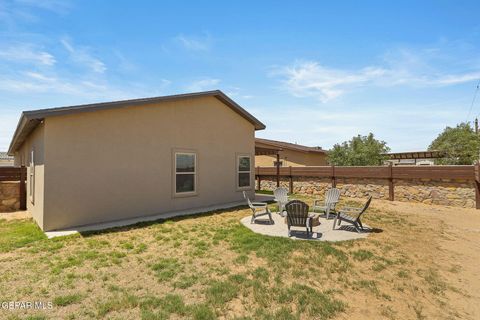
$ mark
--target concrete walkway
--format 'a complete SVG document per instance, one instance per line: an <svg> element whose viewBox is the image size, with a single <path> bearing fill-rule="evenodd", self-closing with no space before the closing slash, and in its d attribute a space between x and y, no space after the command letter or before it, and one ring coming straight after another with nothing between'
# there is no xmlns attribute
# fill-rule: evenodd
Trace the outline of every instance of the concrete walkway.
<svg viewBox="0 0 480 320"><path fill-rule="evenodd" d="M114 221L94 224L59 230L44 232L49 239L57 237L67 236L83 232L103 230L108 229L132 225L141 222L155 221L161 219L165 219L182 216L195 214L224 209L228 209L234 207L246 205L245 200L222 204L199 208L164 213L156 215L144 216L128 219Z"/></svg>
<svg viewBox="0 0 480 320"><path fill-rule="evenodd" d="M314 240L319 241L339 241L352 240L366 238L370 231L368 226L364 225L365 231L358 233L349 223L342 223L342 225L335 230L332 229L334 219L332 218L328 220L320 216L320 225L316 227L313 227L313 235L310 235L307 239L305 228L292 227L292 235L291 239ZM267 216L263 216L255 220L255 223L251 224L251 216L248 216L241 219L241 223L248 228L257 233L269 236L288 237L288 229L283 217L276 213L272 213L272 217L274 221L273 225L269 223Z"/></svg>

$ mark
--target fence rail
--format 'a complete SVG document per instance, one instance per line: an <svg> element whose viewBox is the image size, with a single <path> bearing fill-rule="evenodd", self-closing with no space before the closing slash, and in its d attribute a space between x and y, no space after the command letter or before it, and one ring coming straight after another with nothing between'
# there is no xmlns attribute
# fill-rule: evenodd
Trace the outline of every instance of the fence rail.
<svg viewBox="0 0 480 320"><path fill-rule="evenodd" d="M353 167L321 166L295 167L255 167L255 173L259 190L262 178L275 176L279 187L281 177L285 177L289 178L290 184L290 192L293 192L293 178L302 176L305 177L326 178L331 179L332 187L336 187L336 179L341 178L370 179L385 179L389 181L389 200L394 200L394 180L406 179L410 180L421 179L441 180L445 179L474 181L476 196L476 207L480 210L480 164L474 165L444 166L375 166Z"/></svg>
<svg viewBox="0 0 480 320"><path fill-rule="evenodd" d="M27 172L25 167L0 167L0 182L19 182L20 200L20 210L26 210L26 174Z"/></svg>

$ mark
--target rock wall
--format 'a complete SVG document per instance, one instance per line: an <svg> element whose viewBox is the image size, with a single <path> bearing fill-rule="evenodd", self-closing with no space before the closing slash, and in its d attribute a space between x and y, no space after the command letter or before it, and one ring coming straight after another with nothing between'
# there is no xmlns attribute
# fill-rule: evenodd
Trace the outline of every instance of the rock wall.
<svg viewBox="0 0 480 320"><path fill-rule="evenodd" d="M0 182L0 212L9 212L16 211L20 209L20 199L19 182Z"/></svg>
<svg viewBox="0 0 480 320"><path fill-rule="evenodd" d="M399 201L445 205L474 208L475 206L475 191L473 181L461 180L435 180L425 179L405 180L399 179L394 181L394 200ZM388 200L389 196L388 180L384 179L359 179L349 178L347 179L337 179L337 187L341 192L342 196L354 198L365 198L371 195L375 199L383 199ZM318 195L321 199L325 193L331 186L331 180L323 178L303 177L295 177L293 180L293 189L294 193L309 195ZM276 187L276 177L262 177L261 184L261 190L274 190ZM281 187L289 188L289 180L285 178L281 180Z"/></svg>

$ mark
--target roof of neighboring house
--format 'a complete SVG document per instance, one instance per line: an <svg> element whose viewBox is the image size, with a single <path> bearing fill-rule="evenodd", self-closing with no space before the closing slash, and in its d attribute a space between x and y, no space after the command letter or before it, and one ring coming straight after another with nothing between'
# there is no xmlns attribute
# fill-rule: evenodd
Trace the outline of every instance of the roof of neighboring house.
<svg viewBox="0 0 480 320"><path fill-rule="evenodd" d="M320 153L325 154L328 152L319 147L310 147L297 144L273 140L259 138L255 138L255 142L257 146L257 144L261 144L270 146L280 148L280 150L284 150L286 149L309 153Z"/></svg>
<svg viewBox="0 0 480 320"><path fill-rule="evenodd" d="M0 152L0 160L9 160L13 161L15 159L11 156L9 156L7 152Z"/></svg>
<svg viewBox="0 0 480 320"><path fill-rule="evenodd" d="M23 143L28 136L44 118L56 116L111 109L144 105L161 102L170 101L201 97L215 97L255 126L255 130L260 130L265 129L265 125L231 99L220 90L208 91L147 98L135 99L89 104L71 106L28 111L24 111L21 116L9 148L8 154L12 155Z"/></svg>

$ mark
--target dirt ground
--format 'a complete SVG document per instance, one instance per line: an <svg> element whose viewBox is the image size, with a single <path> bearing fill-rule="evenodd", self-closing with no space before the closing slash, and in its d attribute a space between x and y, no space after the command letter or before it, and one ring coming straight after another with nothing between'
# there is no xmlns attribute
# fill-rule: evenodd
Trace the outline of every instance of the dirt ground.
<svg viewBox="0 0 480 320"><path fill-rule="evenodd" d="M407 216L410 221L417 221L425 226L425 241L411 241L412 253L423 259L427 259L437 266L443 276L454 290L445 290L449 302L455 310L459 310L458 317L469 319L480 319L480 210L463 208L417 204L396 201L394 202L377 200L373 202L373 207L381 212L386 211L396 213L400 216ZM419 253L424 255L422 258Z"/></svg>

